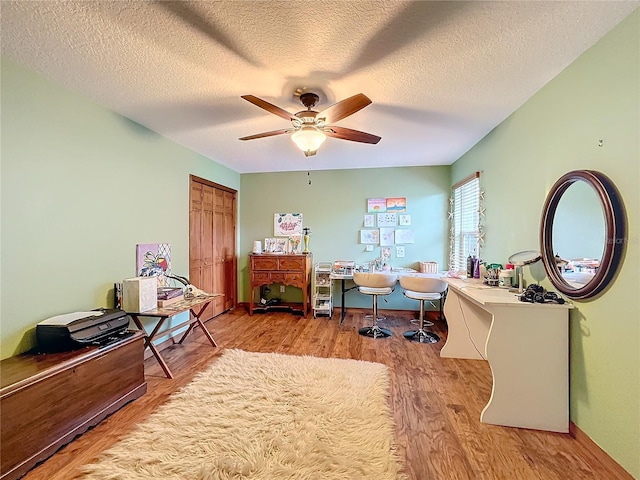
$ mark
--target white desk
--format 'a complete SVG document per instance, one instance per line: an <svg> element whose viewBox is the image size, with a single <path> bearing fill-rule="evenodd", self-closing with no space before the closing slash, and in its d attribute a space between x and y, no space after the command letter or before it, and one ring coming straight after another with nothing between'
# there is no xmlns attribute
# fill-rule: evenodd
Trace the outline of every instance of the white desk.
<svg viewBox="0 0 640 480"><path fill-rule="evenodd" d="M569 432L568 321L570 304L533 304L522 302L508 290L451 278L442 278L450 285L444 309L449 329L447 340L441 351L441 357L488 360L493 376L492 394L480 417L483 423L561 432Z"/></svg>
<svg viewBox="0 0 640 480"><path fill-rule="evenodd" d="M354 284L347 288L346 283L347 280L353 280L353 271L350 273L338 273L333 271L330 275L330 279L335 280L341 280L341 314L340 325L343 323L346 311L345 302L345 293L358 287ZM397 273L399 276L404 275L426 276L430 277L439 278L442 274L421 274L410 268L402 268L398 269L392 269L391 273Z"/></svg>

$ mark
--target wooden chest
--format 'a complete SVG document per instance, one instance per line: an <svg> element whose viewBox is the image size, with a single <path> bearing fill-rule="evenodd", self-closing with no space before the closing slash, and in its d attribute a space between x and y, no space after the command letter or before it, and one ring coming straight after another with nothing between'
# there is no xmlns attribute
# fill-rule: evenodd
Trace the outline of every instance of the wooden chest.
<svg viewBox="0 0 640 480"><path fill-rule="evenodd" d="M38 463L46 459L62 446L129 402L146 392L143 361L144 339L140 331L130 337L102 348L93 346L74 351L48 354L36 354L26 353L0 361L1 388L0 395L2 456L0 466L0 479L17 479Z"/></svg>

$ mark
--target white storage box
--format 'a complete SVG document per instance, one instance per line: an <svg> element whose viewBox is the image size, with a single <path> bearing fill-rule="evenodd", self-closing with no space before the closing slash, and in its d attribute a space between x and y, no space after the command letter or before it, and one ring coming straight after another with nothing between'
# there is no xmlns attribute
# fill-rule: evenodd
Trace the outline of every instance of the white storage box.
<svg viewBox="0 0 640 480"><path fill-rule="evenodd" d="M144 312L153 309L157 307L157 277L135 277L123 280L123 290L122 309L127 312L136 313Z"/></svg>

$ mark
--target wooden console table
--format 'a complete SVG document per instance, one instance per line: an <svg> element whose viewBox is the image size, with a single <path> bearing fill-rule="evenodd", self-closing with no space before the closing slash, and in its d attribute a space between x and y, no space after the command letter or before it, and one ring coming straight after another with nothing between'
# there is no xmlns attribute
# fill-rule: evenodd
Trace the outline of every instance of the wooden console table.
<svg viewBox="0 0 640 480"><path fill-rule="evenodd" d="M476 284L459 279L443 278L449 285L444 311L449 328L447 340L441 351L441 357L487 360L492 371L493 383L491 396L480 417L482 423L561 432L569 432L569 342L568 333L569 309L574 307L570 304L536 304L521 302L514 293L504 289Z"/></svg>
<svg viewBox="0 0 640 480"><path fill-rule="evenodd" d="M305 254L250 254L250 293L249 314L253 316L254 304L254 294L255 288L276 283L281 284L288 285L302 289L303 297L303 316L307 316L310 304L311 286L312 253Z"/></svg>
<svg viewBox="0 0 640 480"><path fill-rule="evenodd" d="M188 325L188 329L183 334L178 343L181 344L187 336L196 326L200 326L204 334L213 347L218 346L200 318L202 314L213 299L224 295L219 293L210 295L203 297L198 297L186 299L166 307L158 308L142 312L127 312L131 317L139 330L143 332L145 336L145 340L144 344L145 348L149 348L162 368L168 378L173 378L173 374L164 360L153 341L157 335L167 335L172 332ZM187 311L191 313L189 319L175 326L163 331L159 331L167 319ZM151 333L148 333L141 321L139 317L151 317L159 319Z"/></svg>
<svg viewBox="0 0 640 480"><path fill-rule="evenodd" d="M11 480L19 478L38 463L48 458L57 450L129 402L143 395L147 388L144 376L143 351L143 335L136 331L132 336L104 347L92 346L67 352L42 354L25 353L0 361L1 386L0 390L1 430L0 444L2 449L0 475L1 480Z"/></svg>

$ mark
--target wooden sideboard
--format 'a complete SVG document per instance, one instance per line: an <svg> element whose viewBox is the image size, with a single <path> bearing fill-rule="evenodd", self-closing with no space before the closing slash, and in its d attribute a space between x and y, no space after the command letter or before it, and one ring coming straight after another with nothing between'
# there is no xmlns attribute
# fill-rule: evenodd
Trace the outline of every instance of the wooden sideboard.
<svg viewBox="0 0 640 480"><path fill-rule="evenodd" d="M136 331L133 335L118 342L101 348L94 346L67 352L43 354L26 353L5 359L0 362L1 383L0 394L2 456L0 467L0 480L11 480L19 478L39 462L46 459L61 447L129 402L145 394L147 386L144 377L143 353L144 349L144 334Z"/></svg>
<svg viewBox="0 0 640 480"><path fill-rule="evenodd" d="M253 316L254 302L254 293L256 288L267 285L276 284L288 285L302 289L303 295L303 313L306 318L309 310L311 291L312 254L292 254L288 255L274 254L251 254L249 263L250 269L250 295L249 314Z"/></svg>

